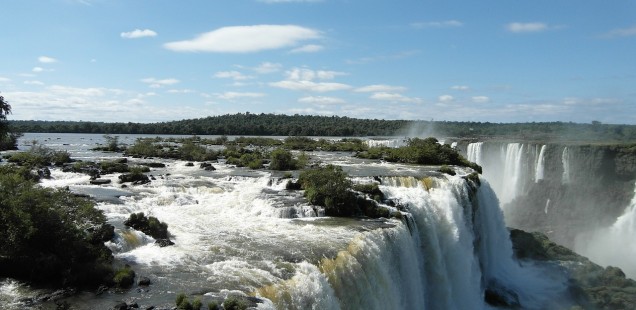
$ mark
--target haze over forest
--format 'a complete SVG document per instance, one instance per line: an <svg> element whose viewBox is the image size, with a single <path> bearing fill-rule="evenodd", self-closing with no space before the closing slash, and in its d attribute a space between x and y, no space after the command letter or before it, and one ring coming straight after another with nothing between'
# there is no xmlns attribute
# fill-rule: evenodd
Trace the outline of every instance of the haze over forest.
<svg viewBox="0 0 636 310"><path fill-rule="evenodd" d="M459 1L411 1L269 0L169 2L158 5L154 1L94 0L27 0L3 2L2 46L0 57L5 60L0 66L0 90L13 109L12 120L51 120L149 123L239 113L303 114L378 119L502 122L557 122L636 124L636 59L636 4L632 1L491 1L487 3Z"/></svg>

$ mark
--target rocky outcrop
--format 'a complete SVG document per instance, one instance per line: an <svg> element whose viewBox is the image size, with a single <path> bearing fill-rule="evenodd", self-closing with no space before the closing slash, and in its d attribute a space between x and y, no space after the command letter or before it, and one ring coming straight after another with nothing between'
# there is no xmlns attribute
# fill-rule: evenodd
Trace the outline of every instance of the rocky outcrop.
<svg viewBox="0 0 636 310"><path fill-rule="evenodd" d="M625 274L618 268L609 266L605 268L593 263L588 259L564 247L553 242L544 235L538 232L530 233L516 229L511 229L510 235L516 257L522 260L536 260L556 263L570 275L569 290L572 300L582 309L636 309L636 281L626 278Z"/></svg>

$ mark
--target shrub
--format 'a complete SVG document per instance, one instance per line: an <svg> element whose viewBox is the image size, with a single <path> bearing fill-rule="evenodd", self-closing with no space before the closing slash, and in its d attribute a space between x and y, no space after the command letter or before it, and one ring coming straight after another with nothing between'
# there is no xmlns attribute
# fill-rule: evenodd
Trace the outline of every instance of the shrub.
<svg viewBox="0 0 636 310"><path fill-rule="evenodd" d="M200 309L202 306L202 302L200 298L198 296L192 303L192 309L195 310L200 310Z"/></svg>
<svg viewBox="0 0 636 310"><path fill-rule="evenodd" d="M247 309L248 306L246 302L242 299L238 297L234 296L229 296L224 300L223 305L224 309L227 310L243 310Z"/></svg>
<svg viewBox="0 0 636 310"><path fill-rule="evenodd" d="M219 310L219 305L215 302L211 302L209 303L208 304L208 309L211 310Z"/></svg>
<svg viewBox="0 0 636 310"><path fill-rule="evenodd" d="M128 219L124 223L124 225L143 232L148 235L156 239L168 239L168 226L165 222L160 222L157 218L152 216L146 217L144 213L140 212L131 214Z"/></svg>
<svg viewBox="0 0 636 310"><path fill-rule="evenodd" d="M31 173L25 168L17 168L13 166L1 166L0 172L0 233L3 237L0 247L0 277L11 277L40 284L88 286L109 282L113 279L113 272L111 267L112 253L93 233L100 230L107 223L103 213L95 208L94 203L84 198L78 197L67 191L48 189L37 186Z"/></svg>
<svg viewBox="0 0 636 310"><path fill-rule="evenodd" d="M292 170L296 168L296 166L290 151L280 148L276 149L270 153L271 162L269 168L273 170Z"/></svg>
<svg viewBox="0 0 636 310"><path fill-rule="evenodd" d="M318 168L302 171L299 177L299 182L305 191L304 196L308 199L311 204L323 206L327 215L342 216L348 216L357 213L357 207L355 203L355 195L351 192L352 182L348 179L348 175L340 167L332 165L328 165L323 168Z"/></svg>
<svg viewBox="0 0 636 310"><path fill-rule="evenodd" d="M438 171L442 173L444 173L452 176L456 175L456 172L450 167L446 165L442 165Z"/></svg>
<svg viewBox="0 0 636 310"><path fill-rule="evenodd" d="M117 287L122 288L128 288L132 286L134 282L135 274L134 270L131 269L130 266L126 265L125 267L117 271L113 279L113 281Z"/></svg>

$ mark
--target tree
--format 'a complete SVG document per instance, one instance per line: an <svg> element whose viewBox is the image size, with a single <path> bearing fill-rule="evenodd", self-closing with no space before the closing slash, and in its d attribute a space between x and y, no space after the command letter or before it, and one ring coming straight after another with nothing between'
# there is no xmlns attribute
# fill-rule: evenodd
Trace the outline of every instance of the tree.
<svg viewBox="0 0 636 310"><path fill-rule="evenodd" d="M4 97L0 95L0 150L11 149L17 149L17 139L19 135L11 133L9 129L9 125L7 121L7 115L11 113L11 107L7 101L5 101Z"/></svg>

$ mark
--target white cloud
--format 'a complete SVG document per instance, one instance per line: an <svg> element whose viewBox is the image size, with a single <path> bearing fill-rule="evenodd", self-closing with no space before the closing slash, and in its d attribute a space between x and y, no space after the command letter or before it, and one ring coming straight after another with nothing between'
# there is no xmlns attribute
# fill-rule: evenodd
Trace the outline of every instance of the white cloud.
<svg viewBox="0 0 636 310"><path fill-rule="evenodd" d="M309 104L324 105L343 104L347 102L346 101L340 98L335 97L317 96L309 96L307 97L303 97L298 99L298 102L301 103Z"/></svg>
<svg viewBox="0 0 636 310"><path fill-rule="evenodd" d="M37 73L45 71L44 68L40 67L34 67L32 70L32 72L37 72Z"/></svg>
<svg viewBox="0 0 636 310"><path fill-rule="evenodd" d="M371 94L370 99L382 101L398 102L413 103L419 103L423 101L419 98L414 98L405 96L401 94L395 93L381 92Z"/></svg>
<svg viewBox="0 0 636 310"><path fill-rule="evenodd" d="M172 78L164 79L149 78L145 78L140 81L147 84L152 88L160 88L164 86L173 85L179 83L180 81L176 79Z"/></svg>
<svg viewBox="0 0 636 310"><path fill-rule="evenodd" d="M509 32L518 33L524 33L539 32L544 31L548 29L548 25L544 23L539 22L523 23L518 22L514 22L506 25L505 27Z"/></svg>
<svg viewBox="0 0 636 310"><path fill-rule="evenodd" d="M444 103L452 102L454 99L454 97L450 95L442 95L438 97L438 101Z"/></svg>
<svg viewBox="0 0 636 310"><path fill-rule="evenodd" d="M11 79L4 77L0 76L0 83L4 83L12 81L11 80Z"/></svg>
<svg viewBox="0 0 636 310"><path fill-rule="evenodd" d="M470 88L468 86L462 85L454 85L456 86L452 86L451 89L461 91L468 91Z"/></svg>
<svg viewBox="0 0 636 310"><path fill-rule="evenodd" d="M428 28L450 28L459 27L463 26L463 23L459 21L455 20L447 20L445 21L420 22L412 23L411 22L411 27L419 29Z"/></svg>
<svg viewBox="0 0 636 310"><path fill-rule="evenodd" d="M147 37L154 37L158 35L155 31L148 29L142 29L144 30L139 29L135 29L135 30L128 32L124 32L120 33L121 38L132 39Z"/></svg>
<svg viewBox="0 0 636 310"><path fill-rule="evenodd" d="M37 58L40 63L53 63L57 62L57 59L50 57L45 56L41 56Z"/></svg>
<svg viewBox="0 0 636 310"><path fill-rule="evenodd" d="M373 85L370 85L362 87L360 87L354 90L356 92L401 92L406 90L406 88L401 86L393 86L381 84L377 84Z"/></svg>
<svg viewBox="0 0 636 310"><path fill-rule="evenodd" d="M163 45L167 49L179 52L211 52L234 53L246 53L277 49L294 46L303 41L321 38L320 32L312 29L294 25L255 25L253 26L239 26L223 27L200 35L191 40L170 42Z"/></svg>
<svg viewBox="0 0 636 310"><path fill-rule="evenodd" d="M171 89L166 92L173 94L181 94L194 93L194 91L189 89Z"/></svg>
<svg viewBox="0 0 636 310"><path fill-rule="evenodd" d="M325 80L329 80L333 79L338 76L348 75L347 73L335 71L319 70L316 71L314 70L303 68L294 68L286 72L287 78L288 80L301 81L310 81L316 79Z"/></svg>
<svg viewBox="0 0 636 310"><path fill-rule="evenodd" d="M490 101L490 98L486 96L474 96L471 98L474 103L486 103Z"/></svg>
<svg viewBox="0 0 636 310"><path fill-rule="evenodd" d="M40 81L36 80L29 80L22 82L26 85L40 85L38 86L44 85L44 83Z"/></svg>
<svg viewBox="0 0 636 310"><path fill-rule="evenodd" d="M337 114L333 111L325 110L317 110L313 108L306 108L302 109L298 108L294 108L284 111L280 111L285 114L295 115L293 114L310 115L335 115Z"/></svg>
<svg viewBox="0 0 636 310"><path fill-rule="evenodd" d="M217 98L225 100L232 100L246 98L259 98L264 97L267 95L263 93L243 92L226 92L221 94L217 94Z"/></svg>
<svg viewBox="0 0 636 310"><path fill-rule="evenodd" d="M237 71L223 71L215 73L214 77L219 78L227 78L232 79L236 81L239 81L251 79L255 78L252 76L243 75L243 74Z"/></svg>
<svg viewBox="0 0 636 310"><path fill-rule="evenodd" d="M605 38L625 37L636 36L636 25L626 28L622 28L614 29L610 31L603 35L601 36Z"/></svg>
<svg viewBox="0 0 636 310"><path fill-rule="evenodd" d="M310 45L305 45L291 50L290 53L313 53L321 51L325 48L324 47L320 45L312 44L308 44Z"/></svg>
<svg viewBox="0 0 636 310"><path fill-rule="evenodd" d="M265 74L277 72L282 68L282 65L278 63L264 62L258 66L252 69L255 71L260 74Z"/></svg>
<svg viewBox="0 0 636 310"><path fill-rule="evenodd" d="M350 85L339 83L315 82L307 80L286 80L284 81L274 82L269 84L270 86L280 88L292 90L306 91L321 92L326 92L351 89Z"/></svg>

